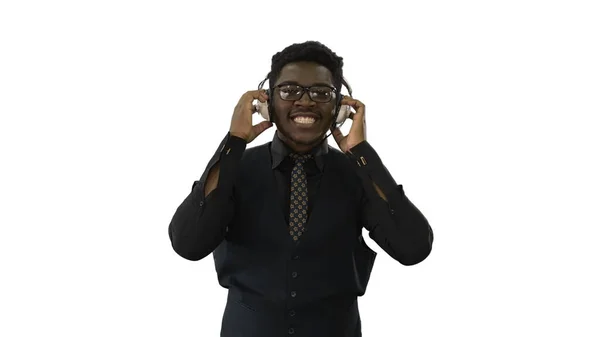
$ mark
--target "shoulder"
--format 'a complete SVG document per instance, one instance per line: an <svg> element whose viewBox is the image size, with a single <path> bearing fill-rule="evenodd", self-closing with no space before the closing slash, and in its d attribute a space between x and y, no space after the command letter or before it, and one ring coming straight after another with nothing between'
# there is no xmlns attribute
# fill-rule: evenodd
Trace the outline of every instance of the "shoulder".
<svg viewBox="0 0 600 337"><path fill-rule="evenodd" d="M242 155L241 160L242 165L254 165L256 162L269 161L269 157L270 151L269 152L270 142L266 143L252 146L253 147L247 147L244 151Z"/></svg>
<svg viewBox="0 0 600 337"><path fill-rule="evenodd" d="M254 156L262 152L268 152L271 142L261 144L257 145L249 146L245 149L243 156L245 157L249 157Z"/></svg>
<svg viewBox="0 0 600 337"><path fill-rule="evenodd" d="M353 162L350 157L338 149L328 146L328 155L330 159L328 161L331 165L334 170L338 171L343 174L348 175L354 178L355 176L355 170L353 166L352 167Z"/></svg>
<svg viewBox="0 0 600 337"><path fill-rule="evenodd" d="M338 149L329 146L328 153L327 170L334 171L334 174L327 175L332 179L337 180L347 196L355 196L360 199L362 192L362 183L354 165L356 165L354 161L347 155Z"/></svg>
<svg viewBox="0 0 600 337"><path fill-rule="evenodd" d="M338 158L346 157L346 155L340 151L341 150L335 148L330 145L328 145L328 153L332 155L334 157L340 159Z"/></svg>
<svg viewBox="0 0 600 337"><path fill-rule="evenodd" d="M333 146L328 146L328 154L331 159L332 162L338 166L338 165L342 167L347 169L351 168L348 164L351 162L350 157L338 149L331 147Z"/></svg>

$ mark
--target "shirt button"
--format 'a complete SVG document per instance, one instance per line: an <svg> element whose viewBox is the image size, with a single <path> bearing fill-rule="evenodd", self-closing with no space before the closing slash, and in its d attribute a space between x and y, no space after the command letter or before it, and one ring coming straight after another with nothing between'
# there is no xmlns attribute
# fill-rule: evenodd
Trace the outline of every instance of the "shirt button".
<svg viewBox="0 0 600 337"><path fill-rule="evenodd" d="M294 335L295 331L293 328L289 328L288 330L288 334L292 335L293 333Z"/></svg>
<svg viewBox="0 0 600 337"><path fill-rule="evenodd" d="M293 278L297 278L298 274L297 272L292 272L292 276Z"/></svg>
<svg viewBox="0 0 600 337"><path fill-rule="evenodd" d="M294 260L298 260L299 258L299 256L297 255L295 255L291 258Z"/></svg>
<svg viewBox="0 0 600 337"><path fill-rule="evenodd" d="M204 202L202 201L200 201L199 205L202 206L203 206Z"/></svg>
<svg viewBox="0 0 600 337"><path fill-rule="evenodd" d="M292 291L291 293L291 297L296 297L297 295L296 291Z"/></svg>
<svg viewBox="0 0 600 337"><path fill-rule="evenodd" d="M295 313L296 314L294 310L290 310L289 315L293 317L294 315L295 317Z"/></svg>
<svg viewBox="0 0 600 337"><path fill-rule="evenodd" d="M391 214L394 214L394 209L390 209Z"/></svg>

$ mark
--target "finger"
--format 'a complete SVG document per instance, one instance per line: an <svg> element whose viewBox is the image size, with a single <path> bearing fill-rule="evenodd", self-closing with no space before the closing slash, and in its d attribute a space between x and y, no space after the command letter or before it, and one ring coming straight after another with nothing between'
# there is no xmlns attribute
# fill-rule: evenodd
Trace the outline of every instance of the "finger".
<svg viewBox="0 0 600 337"><path fill-rule="evenodd" d="M365 109L365 105L360 101L356 99L354 99L348 96L344 96L341 101L342 106L343 105L348 105L354 108L354 109L357 113L363 113ZM361 111L359 112L359 110L363 110Z"/></svg>
<svg viewBox="0 0 600 337"><path fill-rule="evenodd" d="M342 104L350 106L354 108L355 112L351 112L348 117L350 119L353 121L351 128L349 132L352 133L356 132L360 128L365 129L365 105L359 100L352 98L348 96L344 96L341 103Z"/></svg>
<svg viewBox="0 0 600 337"><path fill-rule="evenodd" d="M260 100L261 102L265 102L268 98L265 92L265 90L251 90L243 94L239 100L238 104L240 105L244 105L250 107L253 101L256 99Z"/></svg>
<svg viewBox="0 0 600 337"><path fill-rule="evenodd" d="M337 128L332 128L332 135L337 143L340 144L344 137L340 129L336 127Z"/></svg>
<svg viewBox="0 0 600 337"><path fill-rule="evenodd" d="M269 128L274 124L268 121L264 121L254 126L253 127L256 137L262 133Z"/></svg>
<svg viewBox="0 0 600 337"><path fill-rule="evenodd" d="M242 96L244 97L245 95L246 99L257 99L260 97L266 97L266 90L262 89L260 90L254 90L248 91Z"/></svg>
<svg viewBox="0 0 600 337"><path fill-rule="evenodd" d="M267 99L267 97L264 90L255 90L251 91L248 91L241 96L236 106L234 115L244 115L248 118L257 111L254 101L257 99L264 103Z"/></svg>
<svg viewBox="0 0 600 337"><path fill-rule="evenodd" d="M260 92L258 100L262 102L267 102L268 100L268 96L266 92L266 90L260 90Z"/></svg>
<svg viewBox="0 0 600 337"><path fill-rule="evenodd" d="M354 108L355 112L350 114L352 121L353 119L354 124L362 122L364 122L365 118L365 105L361 102L357 100L352 100L348 105Z"/></svg>
<svg viewBox="0 0 600 337"><path fill-rule="evenodd" d="M342 98L341 103L343 104L350 105L354 105L354 103L359 100L357 100L351 97L352 96L343 95Z"/></svg>

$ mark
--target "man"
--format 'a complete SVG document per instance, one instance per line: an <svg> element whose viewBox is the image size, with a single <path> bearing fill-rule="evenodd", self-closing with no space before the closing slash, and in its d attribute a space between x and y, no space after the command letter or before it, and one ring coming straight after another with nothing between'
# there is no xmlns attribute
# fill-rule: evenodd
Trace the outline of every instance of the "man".
<svg viewBox="0 0 600 337"><path fill-rule="evenodd" d="M195 181L191 192L176 211L169 226L169 234L173 249L181 256L195 262L213 253L219 284L228 289L228 298L222 322L221 337L275 337L284 335L314 337L362 337L357 300L365 292L376 254L365 243L362 236L362 227L369 231L369 236L390 256L404 265L414 265L424 260L432 250L433 233L425 217L407 198L401 185L397 185L366 138L365 105L357 99L341 95L343 59L319 42L309 41L289 46L272 57L268 95L264 90L250 91L243 95L235 108L229 130L199 181ZM349 105L355 110L349 135L344 136L334 123L340 105ZM254 100L268 103L272 119L253 126ZM251 148L246 146L275 123L277 130L272 142ZM341 151L328 146L326 134L330 129Z"/></svg>

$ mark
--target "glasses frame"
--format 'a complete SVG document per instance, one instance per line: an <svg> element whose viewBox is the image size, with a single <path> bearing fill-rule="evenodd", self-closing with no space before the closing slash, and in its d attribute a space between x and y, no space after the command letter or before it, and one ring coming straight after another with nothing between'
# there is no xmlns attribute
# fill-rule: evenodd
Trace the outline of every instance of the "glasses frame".
<svg viewBox="0 0 600 337"><path fill-rule="evenodd" d="M294 101L299 100L303 97L306 92L310 100L316 103L329 103L335 98L332 94L328 101L315 101L310 94L311 88L323 88L323 87L331 89L333 94L337 95L337 89L334 87L326 85L316 85L307 87L296 84L288 83L283 83L285 84L280 84L274 87L279 92L279 96L282 100L289 101ZM302 93L298 99L287 99L282 97L280 89L285 86L294 86L302 89Z"/></svg>

